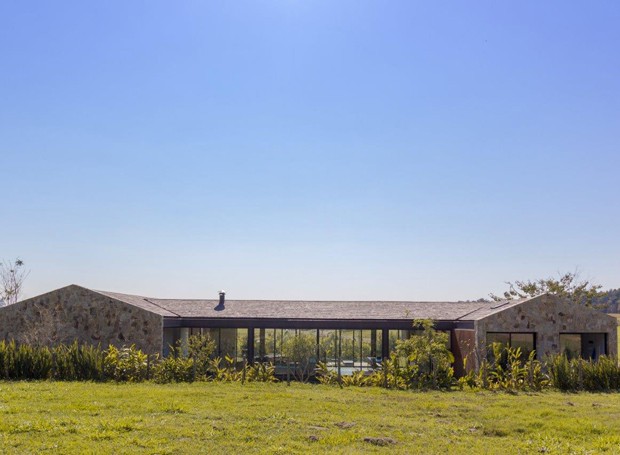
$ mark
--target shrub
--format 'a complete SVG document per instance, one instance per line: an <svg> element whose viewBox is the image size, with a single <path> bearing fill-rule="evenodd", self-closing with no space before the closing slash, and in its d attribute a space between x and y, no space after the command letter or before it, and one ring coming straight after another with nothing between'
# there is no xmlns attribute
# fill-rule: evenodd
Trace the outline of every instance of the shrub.
<svg viewBox="0 0 620 455"><path fill-rule="evenodd" d="M312 335L304 333L299 334L285 339L282 345L282 352L287 361L294 365L292 372L295 379L304 382L308 381L316 366L316 340Z"/></svg>
<svg viewBox="0 0 620 455"><path fill-rule="evenodd" d="M398 359L394 352L390 357L382 360L380 369L375 370L368 378L368 384L370 385L394 389L404 389L408 388L408 384L405 378L407 377L407 373L401 370Z"/></svg>
<svg viewBox="0 0 620 455"><path fill-rule="evenodd" d="M222 358L218 357L210 360L208 370L210 379L214 381L233 382L241 381L243 373L235 368L235 360L229 356L225 356L222 364Z"/></svg>
<svg viewBox="0 0 620 455"><path fill-rule="evenodd" d="M493 361L483 360L478 371L471 371L459 380L459 384L462 388L465 384L471 388L479 388L493 390L517 391L526 390L540 390L549 385L549 377L545 372L545 365L535 358L535 351L531 351L527 359L523 359L521 348L505 347L497 342L492 345L493 355Z"/></svg>
<svg viewBox="0 0 620 455"><path fill-rule="evenodd" d="M134 346L120 348L110 345L106 352L104 360L104 368L105 376L116 381L140 382L147 378L148 356Z"/></svg>
<svg viewBox="0 0 620 455"><path fill-rule="evenodd" d="M81 345L76 341L69 345L61 345L55 346L52 350L52 355L54 360L52 378L58 380L65 380L69 381L80 380L91 380L98 381L104 379L104 364L105 354L99 346Z"/></svg>
<svg viewBox="0 0 620 455"><path fill-rule="evenodd" d="M620 390L620 367L615 359L604 356L599 357L597 361L591 360L587 360L579 358L569 359L564 355L559 355L548 359L547 363L552 386L560 390L567 391L601 391Z"/></svg>
<svg viewBox="0 0 620 455"><path fill-rule="evenodd" d="M360 387L367 386L372 386L372 381L369 375L367 375L362 371L355 371L350 375L346 375L341 377L341 381L343 386L356 386Z"/></svg>
<svg viewBox="0 0 620 455"><path fill-rule="evenodd" d="M196 364L194 359L181 357L170 356L160 360L155 364L153 374L153 380L159 383L182 382L193 382L196 378Z"/></svg>
<svg viewBox="0 0 620 455"><path fill-rule="evenodd" d="M209 372L210 361L216 347L215 342L206 334L197 334L189 337L188 342L188 357L193 361L194 378L198 377L203 378L207 376ZM178 357L180 351L178 349L176 353Z"/></svg>
<svg viewBox="0 0 620 455"><path fill-rule="evenodd" d="M246 380L249 382L277 382L277 379L275 375L275 368L273 364L269 363L255 363L255 364L247 366L246 371Z"/></svg>
<svg viewBox="0 0 620 455"><path fill-rule="evenodd" d="M318 382L322 384L338 384L338 377L337 373L330 369L325 362L318 362L315 371L315 377Z"/></svg>
<svg viewBox="0 0 620 455"><path fill-rule="evenodd" d="M448 347L449 334L443 332L439 332L434 329L432 321L428 320L417 320L413 323L418 332L406 340L398 340L396 346L396 357L404 360L404 364L397 373L407 384L407 388L422 389L446 389L451 387L454 382L454 372L452 365L454 358Z"/></svg>

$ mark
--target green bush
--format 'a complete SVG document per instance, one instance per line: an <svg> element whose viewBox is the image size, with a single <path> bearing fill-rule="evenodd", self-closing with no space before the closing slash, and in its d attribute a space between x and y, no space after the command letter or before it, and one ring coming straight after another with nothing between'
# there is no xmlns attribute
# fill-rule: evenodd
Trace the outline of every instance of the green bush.
<svg viewBox="0 0 620 455"><path fill-rule="evenodd" d="M530 352L528 358L524 359L520 348L507 347L495 342L491 348L493 352L492 361L483 360L478 371L472 371L458 380L461 387L466 385L472 388L478 388L492 390L516 391L535 390L541 390L549 385L549 377L545 370L546 365L537 360L535 351Z"/></svg>
<svg viewBox="0 0 620 455"><path fill-rule="evenodd" d="M315 378L319 383L324 384L338 384L338 377L337 373L330 369L325 362L318 362L315 371Z"/></svg>
<svg viewBox="0 0 620 455"><path fill-rule="evenodd" d="M273 364L269 363L256 363L246 367L246 380L249 382L277 382L277 379L275 375L275 368Z"/></svg>
<svg viewBox="0 0 620 455"><path fill-rule="evenodd" d="M597 361L581 359L582 358L569 359L564 355L559 355L548 359L547 365L552 386L563 391L603 391L620 390L620 367L615 359L604 356L599 357Z"/></svg>
<svg viewBox="0 0 620 455"><path fill-rule="evenodd" d="M193 382L196 378L196 365L194 359L190 358L169 356L158 361L153 368L153 380L159 383L182 382Z"/></svg>
<svg viewBox="0 0 620 455"><path fill-rule="evenodd" d="M433 326L433 322L429 320L418 320L413 322L417 333L406 340L397 340L395 356L398 364L401 358L404 364L396 373L406 382L408 388L419 389L448 389L454 384L454 372L452 365L454 358L448 347L449 334L436 331Z"/></svg>
<svg viewBox="0 0 620 455"><path fill-rule="evenodd" d="M217 357L210 360L208 369L209 375L209 379L213 381L232 382L237 382L242 380L243 375L242 371L237 370L235 364L235 360L226 355L224 359Z"/></svg>
<svg viewBox="0 0 620 455"><path fill-rule="evenodd" d="M123 381L132 382L139 382L147 379L148 365L148 356L138 349L133 345L126 347L120 348L110 345L106 352L104 360L104 370L106 378L112 379L119 382Z"/></svg>
<svg viewBox="0 0 620 455"><path fill-rule="evenodd" d="M188 357L192 360L193 364L194 377L205 378L209 373L210 361L215 350L216 346L215 342L206 334L197 334L189 337L188 342ZM180 355L180 349L177 347L176 353L177 357Z"/></svg>

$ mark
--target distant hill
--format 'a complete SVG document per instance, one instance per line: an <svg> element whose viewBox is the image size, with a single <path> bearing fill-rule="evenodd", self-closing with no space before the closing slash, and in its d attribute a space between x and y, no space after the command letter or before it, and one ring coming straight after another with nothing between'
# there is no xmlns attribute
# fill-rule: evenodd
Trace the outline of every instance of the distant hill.
<svg viewBox="0 0 620 455"><path fill-rule="evenodd" d="M607 313L620 313L620 289L613 289L608 291L601 297L593 301L593 305L598 308Z"/></svg>

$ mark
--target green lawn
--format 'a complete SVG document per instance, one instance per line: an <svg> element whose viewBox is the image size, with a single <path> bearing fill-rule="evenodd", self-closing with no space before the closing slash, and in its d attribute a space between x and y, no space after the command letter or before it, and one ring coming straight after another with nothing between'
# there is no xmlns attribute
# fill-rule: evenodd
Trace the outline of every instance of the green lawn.
<svg viewBox="0 0 620 455"><path fill-rule="evenodd" d="M45 382L0 382L0 453L204 453L319 453L323 452L434 453L620 453L620 394L564 394L553 392L514 395L486 392L427 392L387 391L376 388L346 388L312 385L203 383L172 385L140 384L108 384ZM397 443L382 447L363 440L368 437L390 438Z"/></svg>

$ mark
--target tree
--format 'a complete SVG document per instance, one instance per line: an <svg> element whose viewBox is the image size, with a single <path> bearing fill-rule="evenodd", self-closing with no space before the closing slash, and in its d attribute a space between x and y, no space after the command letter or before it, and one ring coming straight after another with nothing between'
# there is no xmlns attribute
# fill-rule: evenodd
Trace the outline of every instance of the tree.
<svg viewBox="0 0 620 455"><path fill-rule="evenodd" d="M452 384L453 372L452 364L455 359L448 347L449 337L448 333L437 331L431 320L414 320L413 325L415 332L408 340L398 340L396 344L396 353L397 357L406 359L405 377L410 386L416 388L448 388Z"/></svg>
<svg viewBox="0 0 620 455"><path fill-rule="evenodd" d="M295 368L292 372L295 377L302 382L306 382L314 371L314 367L318 359L316 359L316 340L312 335L301 332L284 340L282 347L283 354L286 358L290 365L291 363L295 365Z"/></svg>
<svg viewBox="0 0 620 455"><path fill-rule="evenodd" d="M605 294L599 290L603 287L598 284L594 284L587 280L580 280L578 272L569 272L559 276L557 279L552 277L534 280L507 282L509 289L500 296L490 293L490 297L497 301L502 300L509 300L533 297L547 293L555 295L571 303L592 307L596 300Z"/></svg>
<svg viewBox="0 0 620 455"><path fill-rule="evenodd" d="M8 305L16 303L19 299L21 294L23 284L29 272L24 270L24 262L18 258L11 262L3 261L0 265L0 301L2 301L3 305Z"/></svg>
<svg viewBox="0 0 620 455"><path fill-rule="evenodd" d="M595 299L593 306L599 308L603 311L609 313L616 313L620 312L620 289L611 289L603 293L604 294L599 298Z"/></svg>

